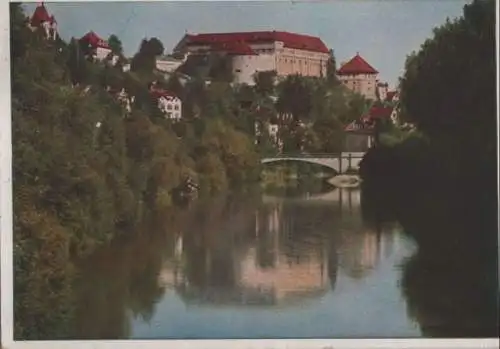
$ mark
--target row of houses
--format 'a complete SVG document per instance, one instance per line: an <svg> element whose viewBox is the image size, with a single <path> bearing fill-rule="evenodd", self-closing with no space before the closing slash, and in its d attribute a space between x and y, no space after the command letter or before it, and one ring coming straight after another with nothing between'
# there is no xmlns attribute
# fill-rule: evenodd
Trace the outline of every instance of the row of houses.
<svg viewBox="0 0 500 349"><path fill-rule="evenodd" d="M229 61L234 84L244 84L253 85L255 73L266 71L275 71L278 79L294 74L312 77L326 76L327 65L331 55L327 47L320 38L301 34L278 31L261 31L259 32L246 32L195 34L186 33L173 50L172 55L157 57L156 64L157 70L167 75L176 72L189 59L215 54L226 57ZM369 100L394 102L392 107L373 107L364 115L346 127L346 132L369 131L374 121L383 118L397 122L397 108L398 92L389 90L388 84L378 79L379 72L364 59L360 54L356 53L354 57L340 66L336 73L341 83L350 90L364 96ZM155 82L149 85L151 95L156 99L159 108L168 119L179 120L182 116L182 101L174 93L159 88ZM78 40L90 51L94 60L101 61L107 59L113 66L120 58L113 54L109 44L91 30ZM29 22L29 26L32 30L41 29L49 40L54 40L58 37L56 20L49 13L42 2L36 8ZM129 111L133 98L127 96L125 90L113 91ZM278 126L275 122L268 125L268 133L277 141ZM126 71L130 69L130 64L125 64L123 68Z"/></svg>
<svg viewBox="0 0 500 349"><path fill-rule="evenodd" d="M113 54L112 50L108 43L93 31L90 31L77 40L77 41L90 52L91 58L96 61L102 61L109 58L109 64L114 65L117 63L120 57L117 55ZM155 82L150 84L149 89L152 97L154 97L158 104L158 108L169 118L175 120L180 120L182 113L182 101L171 92L159 88ZM36 8L28 23L28 27L33 31L38 30L42 30L42 32L48 40L57 40L59 36L57 29L57 22L54 16L50 14L42 1ZM118 101L122 103L127 111L130 112L135 96L129 96L127 92L123 88L117 91L108 87L108 91L117 98ZM130 70L130 65L125 63L124 70Z"/></svg>

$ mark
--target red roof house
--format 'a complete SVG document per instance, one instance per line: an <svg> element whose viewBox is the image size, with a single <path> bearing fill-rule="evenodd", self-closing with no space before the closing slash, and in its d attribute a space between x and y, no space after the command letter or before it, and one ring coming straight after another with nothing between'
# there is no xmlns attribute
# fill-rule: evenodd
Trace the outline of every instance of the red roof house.
<svg viewBox="0 0 500 349"><path fill-rule="evenodd" d="M45 22L51 22L51 15L50 17L47 10L45 7L43 2L42 1L36 8L30 21L30 23L33 27L38 26L42 23Z"/></svg>
<svg viewBox="0 0 500 349"><path fill-rule="evenodd" d="M378 119L379 120L385 119L389 119L392 113L393 109L393 107L378 106L372 106L368 112L363 118L368 118L374 120Z"/></svg>
<svg viewBox="0 0 500 349"><path fill-rule="evenodd" d="M371 132L374 128L376 120L390 120L394 107L376 106L372 106L368 112L364 115L358 119L346 126L344 130L349 132L360 131L366 131Z"/></svg>
<svg viewBox="0 0 500 349"><path fill-rule="evenodd" d="M299 49L324 53L330 52L320 38L306 35L279 31L264 31L260 32L245 32L225 33L189 34L183 39L186 45L212 45L224 43L242 43L246 44L265 43L280 41L288 48Z"/></svg>
<svg viewBox="0 0 500 349"><path fill-rule="evenodd" d="M337 72L338 75L347 75L368 74L378 74L378 71L374 68L368 63L357 53L352 59L343 65L341 67Z"/></svg>
<svg viewBox="0 0 500 349"><path fill-rule="evenodd" d="M98 47L103 48L110 49L110 48L107 42L101 38L95 33L92 31L90 31L79 40L83 41L88 43L91 47L96 48Z"/></svg>
<svg viewBox="0 0 500 349"><path fill-rule="evenodd" d="M152 90L151 91L151 95L156 98L160 98L163 97L167 99L171 99L178 98L176 95L169 91L164 90L160 89L154 89Z"/></svg>

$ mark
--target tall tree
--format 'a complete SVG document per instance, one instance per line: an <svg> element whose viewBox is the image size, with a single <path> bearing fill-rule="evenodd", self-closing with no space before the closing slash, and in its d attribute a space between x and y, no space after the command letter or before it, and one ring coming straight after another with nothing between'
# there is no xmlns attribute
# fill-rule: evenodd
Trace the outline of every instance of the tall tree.
<svg viewBox="0 0 500 349"><path fill-rule="evenodd" d="M471 4L465 6L462 17L453 21L449 21L434 30L434 36L422 45L420 51L408 57L406 64L406 71L401 83L401 101L403 110L411 120L434 140L441 142L446 139L464 150L474 148L488 150L490 158L496 147L496 88L495 75L496 71L495 54L495 0L476 0Z"/></svg>
<svg viewBox="0 0 500 349"><path fill-rule="evenodd" d="M335 55L333 49L330 49L330 56L327 62L326 69L327 67L326 74L326 78L329 84L333 86L338 85L339 81L337 75L336 76L337 71L337 67Z"/></svg>
<svg viewBox="0 0 500 349"><path fill-rule="evenodd" d="M152 73L156 66L156 58L161 55L162 55L164 51L164 47L160 40L156 38L148 39L143 39L140 46L139 50L132 59L131 64L131 71L135 72L148 73Z"/></svg>
<svg viewBox="0 0 500 349"><path fill-rule="evenodd" d="M108 39L108 44L110 47L113 53L120 56L123 55L123 46L121 41L116 35L112 34Z"/></svg>
<svg viewBox="0 0 500 349"><path fill-rule="evenodd" d="M277 72L273 70L271 71L262 71L258 72L254 75L255 89L258 94L262 96L268 96L273 94L275 89L275 84L277 76Z"/></svg>
<svg viewBox="0 0 500 349"><path fill-rule="evenodd" d="M277 105L277 110L281 113L291 114L296 121L309 118L312 107L312 90L309 85L309 81L298 75L289 75L280 85L280 90Z"/></svg>

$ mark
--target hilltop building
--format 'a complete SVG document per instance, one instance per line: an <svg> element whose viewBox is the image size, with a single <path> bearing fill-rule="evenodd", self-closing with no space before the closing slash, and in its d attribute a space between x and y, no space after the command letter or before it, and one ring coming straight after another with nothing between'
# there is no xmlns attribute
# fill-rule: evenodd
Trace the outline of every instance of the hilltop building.
<svg viewBox="0 0 500 349"><path fill-rule="evenodd" d="M162 89L157 87L155 82L152 82L149 87L151 95L155 98L158 104L158 108L164 113L167 118L176 121L180 121L182 114L182 103L181 99L171 92Z"/></svg>
<svg viewBox="0 0 500 349"><path fill-rule="evenodd" d="M311 36L293 33L276 31L263 31L259 32L218 33L204 34L187 34L183 37L174 50L175 54L206 56L216 53L230 58L232 74L236 83L254 85L254 74L263 71L276 71L278 77L283 77L294 74L317 77L326 75L326 65L329 58L329 50L320 38Z"/></svg>
<svg viewBox="0 0 500 349"><path fill-rule="evenodd" d="M38 30L43 30L45 34L47 39L52 40L56 40L58 36L57 26L57 22L54 16L49 14L43 2L40 2L36 8L31 18L28 23L28 27L33 31Z"/></svg>
<svg viewBox="0 0 500 349"><path fill-rule="evenodd" d="M377 78L379 72L374 68L363 58L357 53L353 58L346 63L341 65L337 72L337 75L339 79L347 88L364 96L368 99L375 100L377 99L377 94L376 89L379 88Z"/></svg>
<svg viewBox="0 0 500 349"><path fill-rule="evenodd" d="M170 73L176 71L184 62L184 60L180 60L170 56L161 56L156 59L156 69L161 72L166 73Z"/></svg>
<svg viewBox="0 0 500 349"><path fill-rule="evenodd" d="M94 32L90 31L82 37L79 41L87 47L92 52L92 56L97 60L101 61L108 57L108 56L112 51L107 42L101 38Z"/></svg>

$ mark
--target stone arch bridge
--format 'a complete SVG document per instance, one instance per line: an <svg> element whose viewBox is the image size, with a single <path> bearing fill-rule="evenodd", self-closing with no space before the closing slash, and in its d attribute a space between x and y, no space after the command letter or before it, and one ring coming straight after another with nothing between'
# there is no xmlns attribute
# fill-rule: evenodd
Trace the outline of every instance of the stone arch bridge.
<svg viewBox="0 0 500 349"><path fill-rule="evenodd" d="M349 170L358 170L361 161L365 154L365 152L343 152L336 154L279 154L261 159L261 164L266 164L285 161L297 161L321 165L329 168L333 170L338 174L342 174Z"/></svg>

